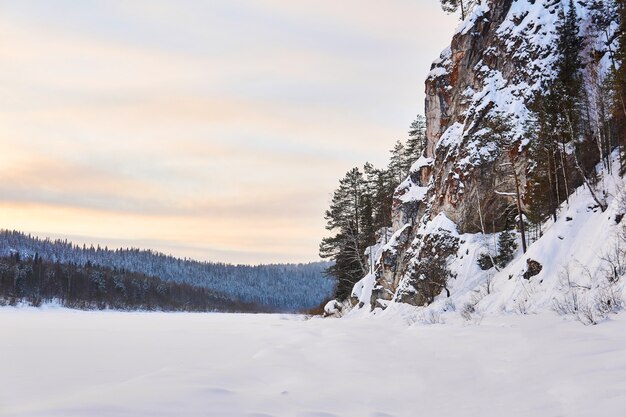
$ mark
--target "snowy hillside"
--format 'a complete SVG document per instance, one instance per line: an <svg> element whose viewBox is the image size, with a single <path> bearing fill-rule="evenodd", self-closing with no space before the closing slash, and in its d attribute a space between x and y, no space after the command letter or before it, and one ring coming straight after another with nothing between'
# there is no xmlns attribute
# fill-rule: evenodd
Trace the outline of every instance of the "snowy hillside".
<svg viewBox="0 0 626 417"><path fill-rule="evenodd" d="M450 297L444 291L428 306L417 309L395 304L389 310L415 312L423 322L440 322L461 320L480 321L485 316L507 313L530 314L549 311L589 324L597 323L626 307L626 287L623 277L626 272L626 226L622 221L626 209L625 180L616 173L602 178L607 196L608 209L602 212L585 186L578 188L563 205L557 222L549 221L541 226L541 236L532 242L524 255L519 247L512 262L500 270L493 268L485 272L478 266L481 255L493 251L498 242L497 235L459 233L455 224L442 213L431 223L433 228L455 237L460 242L458 250L448 261L454 277L449 282ZM367 276L354 289L359 300L370 300L373 287L371 276ZM532 276L528 273L535 261L540 269ZM368 302L361 310L350 313L359 315L371 307ZM389 314L377 309L373 314Z"/></svg>

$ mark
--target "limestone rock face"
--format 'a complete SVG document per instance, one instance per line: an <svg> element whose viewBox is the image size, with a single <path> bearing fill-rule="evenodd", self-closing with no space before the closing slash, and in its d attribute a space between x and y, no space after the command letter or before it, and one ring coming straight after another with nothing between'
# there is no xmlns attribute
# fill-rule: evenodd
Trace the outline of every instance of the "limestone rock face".
<svg viewBox="0 0 626 417"><path fill-rule="evenodd" d="M492 139L484 127L494 118L504 115L509 121L516 146L513 168L519 176L523 193L526 180L527 160L524 149L528 143L524 136L529 114L528 107L536 92L555 75L555 62L558 55L555 46L559 9L563 7L560 0L483 0L457 29L450 44L433 64L425 84L426 97L425 106L427 144L424 155L413 165L409 177L396 190L392 216L395 233L384 249L378 263L375 286L372 298L377 300L375 304L383 307L391 300L419 305L430 302L424 294L426 262L435 262L438 257L454 257L459 246L459 236L464 233L474 233L480 231L481 217L495 228L501 227L492 215L511 203L512 196L494 195L493 189L506 187L495 175L497 167L511 160L511 150L506 150ZM585 5L580 3L579 15L586 16ZM583 18L581 29L587 27Z"/></svg>
<svg viewBox="0 0 626 417"><path fill-rule="evenodd" d="M538 0L533 2L522 0L492 0L478 6L468 20L461 25L454 36L451 44L434 63L426 83L427 150L425 155L435 160L435 173L432 177L432 212L443 212L458 225L461 232L477 231L476 206L478 186L482 183L481 178L490 176L505 156L499 146L483 135L485 120L497 113L511 115L518 136L522 137L527 111L526 106L541 82L552 78L554 58L555 24L560 3L553 0ZM524 166L518 166L521 176Z"/></svg>

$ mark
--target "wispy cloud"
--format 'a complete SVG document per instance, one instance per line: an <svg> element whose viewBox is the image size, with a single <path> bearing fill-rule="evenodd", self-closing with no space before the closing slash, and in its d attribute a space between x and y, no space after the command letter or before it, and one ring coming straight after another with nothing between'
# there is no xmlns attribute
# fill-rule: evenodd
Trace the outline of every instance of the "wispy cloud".
<svg viewBox="0 0 626 417"><path fill-rule="evenodd" d="M274 0L216 1L48 1L27 0L0 4L0 39L11 39L0 47L0 210L0 227L114 242L141 242L154 248L209 259L243 262L315 260L318 242L324 233L322 214L339 177L350 168L367 160L380 164L386 162L387 150L423 105L423 80L431 61L444 46L455 22L438 10L438 3L403 0L330 2L326 0L289 2Z"/></svg>

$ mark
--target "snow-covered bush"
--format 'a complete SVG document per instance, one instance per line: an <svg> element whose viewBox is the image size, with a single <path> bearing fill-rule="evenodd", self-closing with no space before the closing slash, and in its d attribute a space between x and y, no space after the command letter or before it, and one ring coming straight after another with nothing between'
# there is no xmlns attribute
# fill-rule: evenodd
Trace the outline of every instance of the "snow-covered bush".
<svg viewBox="0 0 626 417"><path fill-rule="evenodd" d="M553 310L558 314L564 316L570 316L584 324L589 325L593 325L604 319L610 314L616 313L623 309L624 303L621 290L617 282L613 280L612 275L603 276L592 276L587 268L581 266L580 268L586 274L582 277L590 282L594 283L594 288L590 285L580 283L579 280L575 279L569 268L564 268L560 275L560 287L561 295L553 298Z"/></svg>

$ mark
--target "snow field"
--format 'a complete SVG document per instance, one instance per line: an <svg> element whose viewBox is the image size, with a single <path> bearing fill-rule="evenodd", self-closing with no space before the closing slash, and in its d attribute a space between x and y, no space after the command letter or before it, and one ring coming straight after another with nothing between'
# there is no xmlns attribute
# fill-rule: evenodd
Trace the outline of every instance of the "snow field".
<svg viewBox="0 0 626 417"><path fill-rule="evenodd" d="M368 417L435 416L531 417L623 416L626 409L626 317L619 315L596 326L584 326L549 313L528 316L506 315L485 317L481 324L409 325L397 315L306 320L301 316L162 313L80 312L61 309L48 310L4 308L0 310L0 359L0 416L15 417L65 417L188 416L243 417L280 416L313 417L350 416Z"/></svg>

